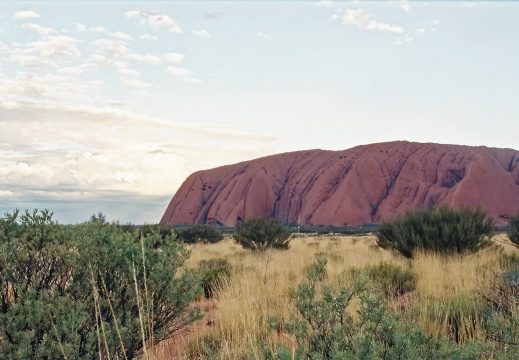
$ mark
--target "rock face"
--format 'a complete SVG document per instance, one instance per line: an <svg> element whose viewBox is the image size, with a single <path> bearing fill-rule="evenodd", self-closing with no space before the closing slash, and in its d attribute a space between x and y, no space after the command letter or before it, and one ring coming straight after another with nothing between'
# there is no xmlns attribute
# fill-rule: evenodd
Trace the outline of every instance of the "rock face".
<svg viewBox="0 0 519 360"><path fill-rule="evenodd" d="M234 226L236 222L255 216L272 216L287 224L351 226L378 222L392 218L409 210L441 205L456 207L463 205L472 208L482 207L495 218L498 225L506 225L509 216L515 214L519 207L519 151L509 149L416 143L399 141L359 146L343 151L310 150L275 155L194 173L188 177L174 196L161 220L161 224L215 224Z"/></svg>

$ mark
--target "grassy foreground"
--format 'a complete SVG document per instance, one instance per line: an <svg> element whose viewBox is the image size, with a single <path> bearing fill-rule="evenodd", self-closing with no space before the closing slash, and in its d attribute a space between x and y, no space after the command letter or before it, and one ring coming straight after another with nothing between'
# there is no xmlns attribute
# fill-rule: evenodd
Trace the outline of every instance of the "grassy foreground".
<svg viewBox="0 0 519 360"><path fill-rule="evenodd" d="M211 310L207 318L182 338L177 337L160 343L154 350L156 359L205 359L212 353L223 359L234 359L263 358L258 339L273 350L281 343L292 347L296 341L284 331L274 331L269 325L269 318L276 317L282 324L297 314L290 292L304 280L306 269L319 256L327 259L328 283L338 286L349 283L356 269L360 270L385 262L411 270L417 275L415 290L401 295L389 295L387 301L390 311L400 312L403 321L421 327L431 337L444 336L460 344L469 341L488 344L483 358L493 358L493 350L500 345L492 340L484 323L484 296L492 293L497 278L504 270L513 254L519 254L519 250L507 245L488 248L474 254L450 256L420 253L410 260L381 249L376 245L374 236L334 236L304 237L294 238L288 251L271 250L263 253L244 250L230 239L214 244L200 244L190 245L191 254L184 267L196 269L203 260L224 258L232 265L231 275L222 281L211 301L203 303ZM350 310L355 317L355 303ZM498 240L507 240L505 236L499 235Z"/></svg>

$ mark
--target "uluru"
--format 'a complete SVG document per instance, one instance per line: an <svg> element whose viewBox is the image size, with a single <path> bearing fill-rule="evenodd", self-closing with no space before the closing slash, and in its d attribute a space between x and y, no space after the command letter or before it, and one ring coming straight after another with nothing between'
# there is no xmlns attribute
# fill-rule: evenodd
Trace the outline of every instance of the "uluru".
<svg viewBox="0 0 519 360"><path fill-rule="evenodd" d="M358 146L342 151L312 150L283 153L193 173L184 182L172 198L161 220L161 224L215 224L231 226L250 217L271 216L287 224L315 226L355 226L388 220L411 209L421 209L444 205L452 207L466 206L470 208L481 207L496 220L496 225L506 225L510 216L515 214L519 207L519 151L510 149L397 141Z"/></svg>

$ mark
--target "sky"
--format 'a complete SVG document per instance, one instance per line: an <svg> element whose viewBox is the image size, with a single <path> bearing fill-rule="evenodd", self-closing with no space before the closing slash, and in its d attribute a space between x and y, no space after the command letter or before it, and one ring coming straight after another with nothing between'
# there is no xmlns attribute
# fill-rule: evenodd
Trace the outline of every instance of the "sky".
<svg viewBox="0 0 519 360"><path fill-rule="evenodd" d="M93 213L103 212L108 220L137 224L158 222L175 192L191 172L283 152L313 149L342 150L364 144L400 140L519 149L519 2L321 1L4 1L0 2L0 214L18 209L48 209L54 212L54 220L66 224L87 221Z"/></svg>

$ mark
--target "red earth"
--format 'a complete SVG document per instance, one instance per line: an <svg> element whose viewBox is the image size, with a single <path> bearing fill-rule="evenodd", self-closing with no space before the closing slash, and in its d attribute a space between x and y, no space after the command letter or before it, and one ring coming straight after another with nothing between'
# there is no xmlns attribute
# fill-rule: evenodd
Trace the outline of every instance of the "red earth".
<svg viewBox="0 0 519 360"><path fill-rule="evenodd" d="M337 226L355 226L388 220L411 209L419 209L443 205L453 207L466 206L472 208L483 207L496 221L497 225L506 225L510 216L516 213L519 207L519 151L508 149L397 141L359 146L341 151L310 150L279 154L193 173L184 182L172 199L161 220L161 224L214 224L234 226L237 221L260 216L272 216L287 224Z"/></svg>

